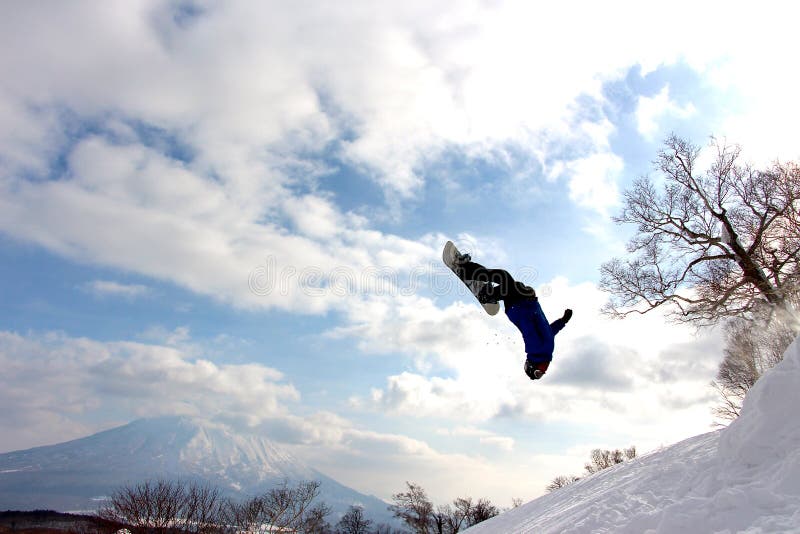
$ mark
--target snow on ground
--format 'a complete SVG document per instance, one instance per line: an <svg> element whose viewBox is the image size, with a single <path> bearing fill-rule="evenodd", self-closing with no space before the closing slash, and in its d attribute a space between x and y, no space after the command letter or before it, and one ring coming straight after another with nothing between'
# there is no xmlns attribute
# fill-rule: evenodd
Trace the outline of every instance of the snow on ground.
<svg viewBox="0 0 800 534"><path fill-rule="evenodd" d="M606 470L491 519L468 530L469 534L492 533L682 533L800 533L800 336L787 350L782 362L763 376L750 391L739 418L725 429L688 439L672 446Z"/></svg>

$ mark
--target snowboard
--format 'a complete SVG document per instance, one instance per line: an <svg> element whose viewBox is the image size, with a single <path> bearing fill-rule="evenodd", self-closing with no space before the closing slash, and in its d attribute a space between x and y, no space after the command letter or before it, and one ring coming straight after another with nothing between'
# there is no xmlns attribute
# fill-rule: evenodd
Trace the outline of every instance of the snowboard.
<svg viewBox="0 0 800 534"><path fill-rule="evenodd" d="M455 258L459 255L459 251L451 241L447 241L443 249L442 258L445 265L457 276L455 264ZM466 281L462 281L474 296L476 300L481 289L487 282L470 280ZM497 314L500 308L499 303L481 303L482 307L488 314L492 316Z"/></svg>

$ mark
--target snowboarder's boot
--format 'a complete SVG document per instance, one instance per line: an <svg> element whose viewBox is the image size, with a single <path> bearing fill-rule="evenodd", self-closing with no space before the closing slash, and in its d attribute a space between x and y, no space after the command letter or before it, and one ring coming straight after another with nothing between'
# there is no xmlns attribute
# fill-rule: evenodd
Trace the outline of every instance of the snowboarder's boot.
<svg viewBox="0 0 800 534"><path fill-rule="evenodd" d="M469 279L466 279L466 272L471 266L471 256L468 254L461 254L452 242L448 241L443 248L442 255L443 263L460 279L473 295L477 298L480 291L488 282ZM496 299L486 299L485 303L479 299L485 311L490 315L495 315L499 312L500 307Z"/></svg>
<svg viewBox="0 0 800 534"><path fill-rule="evenodd" d="M479 291L477 295L478 301L482 304L494 304L498 303L498 299L493 295L491 295L490 290L493 286L489 283L485 283Z"/></svg>
<svg viewBox="0 0 800 534"><path fill-rule="evenodd" d="M471 255L467 253L462 253L464 254L457 254L454 259L454 263L457 267L458 266L462 265L471 261Z"/></svg>

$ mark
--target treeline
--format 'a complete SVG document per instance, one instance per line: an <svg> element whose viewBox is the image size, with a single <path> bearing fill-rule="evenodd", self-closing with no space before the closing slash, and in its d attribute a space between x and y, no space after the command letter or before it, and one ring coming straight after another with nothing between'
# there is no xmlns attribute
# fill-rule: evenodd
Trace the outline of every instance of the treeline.
<svg viewBox="0 0 800 534"><path fill-rule="evenodd" d="M331 509L318 501L319 491L319 482L303 482L293 485L286 482L258 496L242 501L238 501L224 497L220 489L204 483L163 480L152 480L122 487L113 493L108 501L98 512L98 517L104 520L125 525L133 534L235 534L246 532L275 533L279 532L316 533L333 532L325 521Z"/></svg>
<svg viewBox="0 0 800 534"><path fill-rule="evenodd" d="M257 496L240 501L225 497L219 488L198 482L151 480L132 485L124 486L114 492L97 514L98 518L106 523L124 526L133 534L240 534L244 533L355 534L454 534L498 514L500 510L487 499L457 498L450 504L434 506L420 485L407 483L407 491L393 495L393 504L388 508L409 530L398 529L386 524L376 524L365 516L363 508L353 505L333 526L328 520L332 509L319 499L319 482L307 481L292 484L285 482Z"/></svg>
<svg viewBox="0 0 800 534"><path fill-rule="evenodd" d="M584 465L584 470L587 476L593 474L636 457L636 447L632 446L623 450L618 449L612 450L594 449L591 453L589 462ZM552 492L578 481L582 477L574 475L562 476L555 477L546 488L547 492Z"/></svg>
<svg viewBox="0 0 800 534"><path fill-rule="evenodd" d="M401 519L414 534L454 534L499 514L500 510L487 499L474 500L470 497L457 498L450 504L434 506L421 486L406 481L407 490L393 495L393 504L389 508L397 518Z"/></svg>

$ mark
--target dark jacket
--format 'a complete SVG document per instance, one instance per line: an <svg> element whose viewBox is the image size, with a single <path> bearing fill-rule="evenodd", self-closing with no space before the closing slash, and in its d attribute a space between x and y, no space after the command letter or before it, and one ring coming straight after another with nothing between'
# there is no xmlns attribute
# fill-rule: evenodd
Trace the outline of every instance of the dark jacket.
<svg viewBox="0 0 800 534"><path fill-rule="evenodd" d="M566 324L563 319L559 319L549 324L537 299L532 299L519 302L506 309L505 313L511 321L522 333L528 360L535 363L548 362L552 360L554 348L554 337Z"/></svg>

